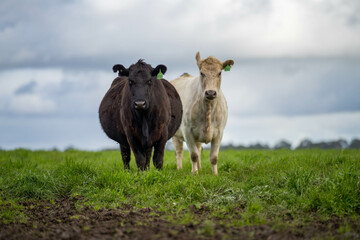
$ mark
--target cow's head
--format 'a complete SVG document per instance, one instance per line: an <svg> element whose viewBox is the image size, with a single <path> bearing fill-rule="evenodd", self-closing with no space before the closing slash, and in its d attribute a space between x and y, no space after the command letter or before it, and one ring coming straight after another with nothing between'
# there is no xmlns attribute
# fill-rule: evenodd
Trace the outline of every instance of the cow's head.
<svg viewBox="0 0 360 240"><path fill-rule="evenodd" d="M196 57L197 64L200 72L200 78L203 94L203 96L206 101L210 101L215 99L220 89L221 83L221 75L222 71L227 65L231 66L235 64L233 60L227 60L222 62L216 58L211 56L205 59L200 59L200 54L201 53L197 52Z"/></svg>
<svg viewBox="0 0 360 240"><path fill-rule="evenodd" d="M164 75L167 69L165 65L158 65L155 69L141 59L135 64L132 64L127 70L123 65L119 64L113 66L113 72L119 72L119 76L126 76L128 79L128 86L130 90L132 98L131 100L132 108L136 110L146 110L149 108L149 104L150 94L152 90L154 81L158 81L157 76L160 70Z"/></svg>

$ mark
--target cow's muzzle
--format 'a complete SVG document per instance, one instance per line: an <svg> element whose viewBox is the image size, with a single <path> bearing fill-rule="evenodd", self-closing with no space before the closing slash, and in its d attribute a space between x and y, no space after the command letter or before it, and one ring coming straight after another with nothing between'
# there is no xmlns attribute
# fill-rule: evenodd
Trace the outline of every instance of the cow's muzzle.
<svg viewBox="0 0 360 240"><path fill-rule="evenodd" d="M134 105L135 109L139 110L143 110L146 109L146 101L144 100L136 100L135 102L134 100Z"/></svg>
<svg viewBox="0 0 360 240"><path fill-rule="evenodd" d="M217 94L217 92L213 90L208 90L206 91L205 92L205 96L207 100L212 100L216 98Z"/></svg>

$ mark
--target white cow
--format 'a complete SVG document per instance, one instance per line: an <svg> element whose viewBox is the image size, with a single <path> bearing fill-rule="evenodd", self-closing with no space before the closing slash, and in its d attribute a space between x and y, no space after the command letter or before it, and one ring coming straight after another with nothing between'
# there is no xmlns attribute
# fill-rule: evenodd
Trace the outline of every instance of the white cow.
<svg viewBox="0 0 360 240"><path fill-rule="evenodd" d="M220 145L223 135L223 131L227 121L228 109L226 100L220 88L221 84L221 74L223 69L228 70L234 63L233 59L222 62L216 58L211 56L205 59L200 59L200 53L197 51L196 58L197 64L200 71L200 76L195 77L185 73L178 78L171 81L180 95L183 106L183 114L181 126L175 134L173 138L173 143L175 148L177 161L177 168L182 170L183 146L183 141L185 141L190 153L192 164L192 171L195 175L201 167L200 155L202 143L211 143L210 161L212 165L212 173L217 176L217 162Z"/></svg>

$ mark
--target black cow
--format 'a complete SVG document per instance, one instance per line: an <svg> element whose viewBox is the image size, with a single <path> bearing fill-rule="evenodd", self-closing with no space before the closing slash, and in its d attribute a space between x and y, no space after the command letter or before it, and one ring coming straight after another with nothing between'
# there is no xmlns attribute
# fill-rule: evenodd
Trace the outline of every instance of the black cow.
<svg viewBox="0 0 360 240"><path fill-rule="evenodd" d="M181 123L182 115L182 104L179 96L175 88L165 79L156 79L160 69L163 75L167 69L165 65L158 65L155 69L140 59L137 63L132 65L127 69L122 65L118 64L113 66L113 72L119 72L119 76L113 80L110 88L105 95L100 105L99 112L100 123L107 136L120 144L120 149L125 169L129 169L130 155L130 149L133 151L138 168L142 170L148 169L153 146L154 148L153 163L156 168L161 169L163 165L164 150L167 140L171 138L179 127Z"/></svg>

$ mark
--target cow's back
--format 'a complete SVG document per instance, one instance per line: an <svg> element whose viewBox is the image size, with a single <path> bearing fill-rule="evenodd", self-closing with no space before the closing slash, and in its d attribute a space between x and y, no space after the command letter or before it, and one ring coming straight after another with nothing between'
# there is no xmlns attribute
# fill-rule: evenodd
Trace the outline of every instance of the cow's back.
<svg viewBox="0 0 360 240"><path fill-rule="evenodd" d="M117 77L112 83L112 85L103 98L99 108L99 117L101 125L104 131L108 137L120 143L123 141L124 133L123 127L120 122L120 118L121 100L123 88L127 81L127 78L123 77Z"/></svg>
<svg viewBox="0 0 360 240"><path fill-rule="evenodd" d="M175 87L175 88L180 96L182 102L184 114L186 114L186 112L191 106L194 101L195 97L196 99L200 93L200 89L199 88L197 78L199 77L195 77L187 73L183 73L180 77L175 79L169 82Z"/></svg>

